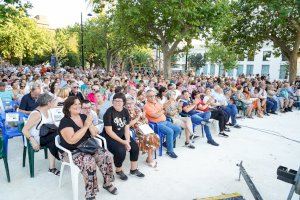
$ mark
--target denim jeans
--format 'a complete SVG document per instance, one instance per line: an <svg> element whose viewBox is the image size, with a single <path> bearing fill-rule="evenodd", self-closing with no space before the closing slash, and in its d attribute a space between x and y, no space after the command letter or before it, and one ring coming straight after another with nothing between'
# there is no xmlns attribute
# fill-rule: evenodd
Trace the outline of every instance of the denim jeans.
<svg viewBox="0 0 300 200"><path fill-rule="evenodd" d="M165 122L158 122L157 125L159 130L162 134L166 135L167 151L169 152L173 152L173 143L176 138L180 133L181 131L181 127L174 124L168 121L163 121Z"/></svg>
<svg viewBox="0 0 300 200"><path fill-rule="evenodd" d="M202 113L198 113L191 116L192 123L197 124L195 125L200 125L202 121L208 121L210 119L211 113L212 112L206 112ZM210 130L208 125L204 125L204 131L206 135L206 137L208 141L212 141L213 140L211 135Z"/></svg>
<svg viewBox="0 0 300 200"><path fill-rule="evenodd" d="M225 112L226 112L230 115L231 121L232 124L235 125L237 124L236 117L236 116L238 112L237 108L235 104L228 104L225 108Z"/></svg>
<svg viewBox="0 0 300 200"><path fill-rule="evenodd" d="M268 97L267 96L266 108L267 112L274 112L277 110L278 104L277 106L277 101L272 98Z"/></svg>

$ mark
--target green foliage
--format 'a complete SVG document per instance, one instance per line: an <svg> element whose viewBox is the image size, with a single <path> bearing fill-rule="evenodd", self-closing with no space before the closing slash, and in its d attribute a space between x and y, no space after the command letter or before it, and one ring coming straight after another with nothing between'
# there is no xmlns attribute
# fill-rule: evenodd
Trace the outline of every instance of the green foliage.
<svg viewBox="0 0 300 200"><path fill-rule="evenodd" d="M15 17L12 21L8 21L1 26L0 31L0 51L3 58L10 60L14 58L19 59L21 63L23 58L31 58L35 55L39 56L45 54L51 50L50 40L51 42L51 36L47 30L38 27L35 21L27 17Z"/></svg>
<svg viewBox="0 0 300 200"><path fill-rule="evenodd" d="M138 65L142 67L147 67L152 59L152 50L148 48L142 47L135 47L129 55L132 60L134 64L134 65Z"/></svg>
<svg viewBox="0 0 300 200"><path fill-rule="evenodd" d="M197 69L202 67L205 66L206 62L205 58L204 57L201 53L196 53L198 54L190 54L188 57L188 61L190 62L190 66L193 68Z"/></svg>
<svg viewBox="0 0 300 200"><path fill-rule="evenodd" d="M208 48L208 50L206 54L208 60L213 63L217 63L221 65L223 65L225 70L229 70L235 68L237 64L238 56L236 53L227 48L223 45L219 44L211 44Z"/></svg>
<svg viewBox="0 0 300 200"><path fill-rule="evenodd" d="M64 63L68 63L68 58L70 58L70 55L78 54L78 37L76 33L72 32L67 29L57 29L54 34L54 39L52 45L52 50L56 57L58 62ZM76 55L75 58L71 58L71 60L75 61L76 59Z"/></svg>
<svg viewBox="0 0 300 200"><path fill-rule="evenodd" d="M130 37L140 45L148 44L153 45L158 45L163 53L164 57L164 72L168 77L171 62L170 60L173 54L177 54L180 52L184 52L190 47L191 39L199 37L200 27L203 33L210 27L210 22L218 16L218 12L216 12L218 3L201 0L188 0L180 1L168 0L164 1L158 0L120 0L116 2L115 12L116 18L119 23L121 35L125 35ZM102 1L96 0L92 2L97 5L101 4ZM185 42L185 45L181 45L179 49L179 42Z"/></svg>
<svg viewBox="0 0 300 200"><path fill-rule="evenodd" d="M272 41L275 48L275 52L277 55L282 52L289 60L290 64L290 81L294 80L297 72L297 55L299 51L300 41L300 17L299 0L251 0L252 1L244 0L238 0L236 1L228 1L227 8L226 6L223 13L228 14L214 26L213 36L222 42L225 46L230 48L240 54L245 54L250 50L257 50L261 48L264 43Z"/></svg>

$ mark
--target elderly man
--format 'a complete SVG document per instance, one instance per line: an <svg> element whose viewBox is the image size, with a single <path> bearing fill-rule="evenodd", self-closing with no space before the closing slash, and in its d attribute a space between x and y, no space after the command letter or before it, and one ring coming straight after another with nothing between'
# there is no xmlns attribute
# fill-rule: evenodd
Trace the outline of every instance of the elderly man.
<svg viewBox="0 0 300 200"><path fill-rule="evenodd" d="M242 127L238 125L236 120L236 116L238 112L236 105L230 102L230 99L229 99L225 96L221 87L217 85L214 88L214 92L212 95L217 102L221 105L221 107L231 119L231 125L235 128L240 128ZM229 90L228 92L230 92Z"/></svg>
<svg viewBox="0 0 300 200"><path fill-rule="evenodd" d="M19 111L25 114L30 114L31 112L32 111L38 107L37 99L41 93L41 87L39 84L33 83L30 88L30 92L22 97L19 109Z"/></svg>
<svg viewBox="0 0 300 200"><path fill-rule="evenodd" d="M69 96L77 96L81 102L82 101L84 100L84 96L82 94L79 90L79 86L75 81L73 84L72 82L71 88L71 92L70 90Z"/></svg>
<svg viewBox="0 0 300 200"><path fill-rule="evenodd" d="M178 156L174 153L173 148L173 143L176 138L180 133L181 132L181 128L166 120L166 117L164 113L163 106L157 102L156 97L155 91L150 89L146 92L147 102L144 107L144 110L149 121L149 122L153 122L158 124L157 125L159 129L166 137L167 151L167 155L171 157L172 158L177 158Z"/></svg>

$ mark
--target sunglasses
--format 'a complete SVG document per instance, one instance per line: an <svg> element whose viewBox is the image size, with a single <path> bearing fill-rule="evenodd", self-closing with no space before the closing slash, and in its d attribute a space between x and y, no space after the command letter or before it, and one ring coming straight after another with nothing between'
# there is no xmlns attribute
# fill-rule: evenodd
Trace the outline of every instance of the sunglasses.
<svg viewBox="0 0 300 200"><path fill-rule="evenodd" d="M80 88L77 86L72 87L75 89L76 89Z"/></svg>

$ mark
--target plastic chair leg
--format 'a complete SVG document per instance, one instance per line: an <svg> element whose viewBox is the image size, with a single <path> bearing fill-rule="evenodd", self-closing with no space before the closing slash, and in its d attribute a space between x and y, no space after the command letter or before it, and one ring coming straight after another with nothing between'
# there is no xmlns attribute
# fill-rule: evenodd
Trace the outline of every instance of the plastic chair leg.
<svg viewBox="0 0 300 200"><path fill-rule="evenodd" d="M159 148L159 156L162 156L162 150L163 148L162 141Z"/></svg>
<svg viewBox="0 0 300 200"><path fill-rule="evenodd" d="M61 188L62 182L63 173L65 168L65 163L62 163L61 166L60 173L59 184L59 188Z"/></svg>
<svg viewBox="0 0 300 200"><path fill-rule="evenodd" d="M31 146L28 146L28 156L30 172L30 177L33 178L34 176L34 152Z"/></svg>
<svg viewBox="0 0 300 200"><path fill-rule="evenodd" d="M78 179L79 169L75 169L74 167L71 167L71 172L72 184L73 196L73 200L78 200Z"/></svg>
<svg viewBox="0 0 300 200"><path fill-rule="evenodd" d="M27 152L25 151L27 151L27 147L25 146L24 145L23 152L23 162L22 166L25 167L26 160L26 156Z"/></svg>
<svg viewBox="0 0 300 200"><path fill-rule="evenodd" d="M6 173L8 183L9 181L10 183L10 176L8 164L6 155L5 157L4 155L3 159Z"/></svg>
<svg viewBox="0 0 300 200"><path fill-rule="evenodd" d="M46 148L44 149L45 159L48 159L48 149Z"/></svg>
<svg viewBox="0 0 300 200"><path fill-rule="evenodd" d="M204 126L201 126L202 138L204 138Z"/></svg>

